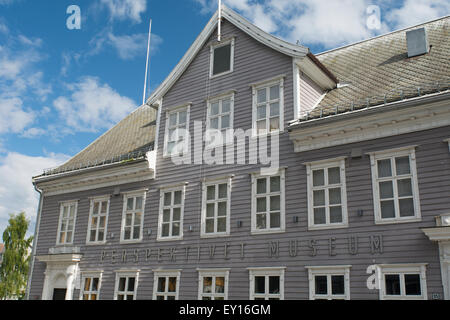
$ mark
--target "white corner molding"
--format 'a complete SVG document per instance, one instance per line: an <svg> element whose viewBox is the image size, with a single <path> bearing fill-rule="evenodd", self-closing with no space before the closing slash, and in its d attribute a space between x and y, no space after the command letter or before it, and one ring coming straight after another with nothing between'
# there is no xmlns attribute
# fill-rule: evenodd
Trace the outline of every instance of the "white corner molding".
<svg viewBox="0 0 450 320"><path fill-rule="evenodd" d="M303 73L304 73L324 90L330 90L335 88L337 83L333 80L321 69L307 56L304 57L295 59L295 63Z"/></svg>
<svg viewBox="0 0 450 320"><path fill-rule="evenodd" d="M415 132L437 128L450 125L450 110L448 106L449 91L392 103L370 108L303 122L291 125L289 135L294 144L294 152L301 152L348 144L358 142Z"/></svg>
<svg viewBox="0 0 450 320"><path fill-rule="evenodd" d="M449 151L450 153L450 138L446 139L445 138L444 142L448 143Z"/></svg>

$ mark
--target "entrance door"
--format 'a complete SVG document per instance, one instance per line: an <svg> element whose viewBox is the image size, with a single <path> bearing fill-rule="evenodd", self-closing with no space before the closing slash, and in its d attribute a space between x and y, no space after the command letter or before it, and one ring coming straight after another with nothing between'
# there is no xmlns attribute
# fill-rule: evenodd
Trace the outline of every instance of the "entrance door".
<svg viewBox="0 0 450 320"><path fill-rule="evenodd" d="M53 300L65 300L66 294L67 289L61 289L55 288L53 291Z"/></svg>

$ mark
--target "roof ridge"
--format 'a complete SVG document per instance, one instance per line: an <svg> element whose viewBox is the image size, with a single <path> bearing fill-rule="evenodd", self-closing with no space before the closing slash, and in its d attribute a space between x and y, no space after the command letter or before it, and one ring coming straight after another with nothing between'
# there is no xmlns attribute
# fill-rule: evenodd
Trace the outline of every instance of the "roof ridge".
<svg viewBox="0 0 450 320"><path fill-rule="evenodd" d="M367 42L388 36L397 33L405 31L409 29L417 28L417 27L426 25L442 20L446 20L444 19L450 18L450 15L447 15L428 21L419 24L406 27L400 29L394 30L390 32L376 36L359 41L339 47L331 49L315 54L313 54L317 57L333 52L337 51L354 46Z"/></svg>

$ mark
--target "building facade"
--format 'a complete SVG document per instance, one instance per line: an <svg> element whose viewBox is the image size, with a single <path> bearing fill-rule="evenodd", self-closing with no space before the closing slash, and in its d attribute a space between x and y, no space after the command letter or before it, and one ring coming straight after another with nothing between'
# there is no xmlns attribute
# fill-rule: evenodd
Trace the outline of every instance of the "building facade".
<svg viewBox="0 0 450 320"><path fill-rule="evenodd" d="M261 31L224 5L220 41L216 38L218 18L216 13L168 78L157 88L147 102L62 166L33 179L36 188L41 194L27 299L423 299L450 299L450 117L448 17L316 55L311 54L308 48L287 43ZM409 57L410 31L423 30L427 45L425 51ZM217 137L225 138L222 144L213 144ZM224 134L212 137L204 132Z"/></svg>

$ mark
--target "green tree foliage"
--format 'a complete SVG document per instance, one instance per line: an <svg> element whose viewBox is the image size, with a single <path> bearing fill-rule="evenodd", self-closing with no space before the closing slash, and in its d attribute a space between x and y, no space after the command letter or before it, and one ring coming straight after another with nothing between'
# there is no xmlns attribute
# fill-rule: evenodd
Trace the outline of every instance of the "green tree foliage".
<svg viewBox="0 0 450 320"><path fill-rule="evenodd" d="M30 257L30 250L32 245L33 237L25 238L29 224L29 220L26 219L24 212L14 215L10 215L9 224L3 234L3 240L5 247L3 258L3 261L0 267L0 299L15 298L20 299L24 299L27 282Z"/></svg>

